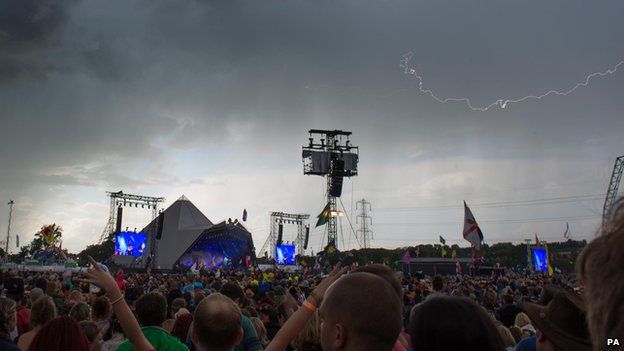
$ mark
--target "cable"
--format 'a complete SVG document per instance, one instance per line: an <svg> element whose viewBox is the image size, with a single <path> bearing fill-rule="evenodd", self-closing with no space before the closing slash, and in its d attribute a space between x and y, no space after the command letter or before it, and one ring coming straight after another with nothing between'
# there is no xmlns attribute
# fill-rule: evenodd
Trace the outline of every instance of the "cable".
<svg viewBox="0 0 624 351"><path fill-rule="evenodd" d="M602 216L600 215L583 215L585 216L565 217L549 217L539 218L517 219L489 220L481 220L477 223L488 223L492 224L503 223L524 223L537 222L570 221L585 220L594 218ZM423 225L455 224L460 224L465 222L461 221L449 221L447 222L406 222L396 223L398 222L390 223L376 222L376 226L400 226Z"/></svg>
<svg viewBox="0 0 624 351"><path fill-rule="evenodd" d="M362 246L359 240L359 239L355 233L355 231L350 220L348 216L347 215L347 219L349 223L351 230L357 242L359 247L361 248ZM343 210L344 211L346 212L344 205L342 202L341 198L339 198L341 206L342 206Z"/></svg>
<svg viewBox="0 0 624 351"><path fill-rule="evenodd" d="M561 197L547 198L527 200L492 202L476 203L470 205L471 208L486 208L509 207L529 206L536 205L556 204L577 202L586 201L602 200L605 195L603 194L595 194L593 195L580 195ZM442 205L438 206L421 206L405 207L383 208L378 208L377 211L404 211L427 210L438 210L459 209L464 207L460 205Z"/></svg>

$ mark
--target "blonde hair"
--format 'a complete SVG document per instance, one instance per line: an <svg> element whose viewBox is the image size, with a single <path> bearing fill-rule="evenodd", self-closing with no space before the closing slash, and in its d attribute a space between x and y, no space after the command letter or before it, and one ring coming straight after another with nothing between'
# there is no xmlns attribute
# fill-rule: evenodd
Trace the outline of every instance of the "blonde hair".
<svg viewBox="0 0 624 351"><path fill-rule="evenodd" d="M260 342L263 346L267 346L269 342L266 328L260 319L256 317L250 317L250 319L257 333Z"/></svg>
<svg viewBox="0 0 624 351"><path fill-rule="evenodd" d="M12 331L10 326L11 320L15 318L16 304L13 300L3 297L0 300L0 334L9 335Z"/></svg>
<svg viewBox="0 0 624 351"><path fill-rule="evenodd" d="M31 310L30 319L30 327L42 326L48 321L57 317L57 310L52 298L48 296L42 296L34 303Z"/></svg>
<svg viewBox="0 0 624 351"><path fill-rule="evenodd" d="M499 325L497 328L505 347L505 348L510 347L516 346L516 342L511 332L508 328L503 325Z"/></svg>
<svg viewBox="0 0 624 351"><path fill-rule="evenodd" d="M308 320L304 327L291 344L297 351L322 350L321 345L321 335L320 320L319 315L317 310Z"/></svg>
<svg viewBox="0 0 624 351"><path fill-rule="evenodd" d="M70 301L74 301L78 303L80 302L84 302L84 297L82 293L80 291L76 290L72 290L68 297L68 298Z"/></svg>
<svg viewBox="0 0 624 351"><path fill-rule="evenodd" d="M70 309L69 316L73 318L76 322L80 322L84 320L90 320L91 318L91 310L89 306L85 303L82 302L75 305Z"/></svg>
<svg viewBox="0 0 624 351"><path fill-rule="evenodd" d="M527 325L531 324L530 318L523 312L521 312L516 315L514 324L519 328L521 328Z"/></svg>

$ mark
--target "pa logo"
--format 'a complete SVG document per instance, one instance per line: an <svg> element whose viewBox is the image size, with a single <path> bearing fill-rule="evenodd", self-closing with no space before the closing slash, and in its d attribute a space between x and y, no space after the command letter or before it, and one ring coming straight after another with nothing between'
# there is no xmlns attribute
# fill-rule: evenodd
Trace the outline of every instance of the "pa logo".
<svg viewBox="0 0 624 351"><path fill-rule="evenodd" d="M617 339L615 339L607 338L606 344L608 345L606 346L619 346L620 344L619 340Z"/></svg>

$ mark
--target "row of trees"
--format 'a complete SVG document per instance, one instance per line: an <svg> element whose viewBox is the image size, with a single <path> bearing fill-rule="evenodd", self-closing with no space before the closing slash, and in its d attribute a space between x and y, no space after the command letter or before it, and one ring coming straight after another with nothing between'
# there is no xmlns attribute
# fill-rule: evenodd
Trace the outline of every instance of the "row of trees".
<svg viewBox="0 0 624 351"><path fill-rule="evenodd" d="M345 264L356 262L360 264L369 263L388 263L400 269L402 263L402 259L406 251L410 252L410 257L441 257L444 250L447 257L469 258L472 254L471 248L455 245L443 247L438 244L402 247L394 249L374 248L353 250L336 253L333 257ZM56 224L44 225L35 235L34 239L27 245L21 247L19 253L10 256L12 262L22 262L26 259L36 257L40 253L52 248L62 253L67 258L71 258L85 264L89 255L98 261L105 261L113 255L114 249L114 237L112 233L106 240L101 243L90 245L77 254L71 254L61 248L62 240L62 227ZM480 254L490 263L508 267L527 267L527 249L525 244L501 243L489 245L484 245ZM586 241L568 240L564 242L554 242L548 244L552 266L566 272L573 272L574 264L582 248L586 245ZM316 257L303 257L301 258L307 265L314 265ZM4 250L0 249L0 254L4 255ZM261 257L258 262L264 262Z"/></svg>

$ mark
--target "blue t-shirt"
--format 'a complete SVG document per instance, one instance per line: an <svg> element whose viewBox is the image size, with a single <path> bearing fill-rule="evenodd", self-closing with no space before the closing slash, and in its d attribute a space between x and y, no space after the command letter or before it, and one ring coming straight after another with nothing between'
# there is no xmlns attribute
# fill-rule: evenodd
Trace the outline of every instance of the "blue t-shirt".
<svg viewBox="0 0 624 351"><path fill-rule="evenodd" d="M518 351L536 351L536 336L531 336L520 341L517 345L515 350Z"/></svg>

